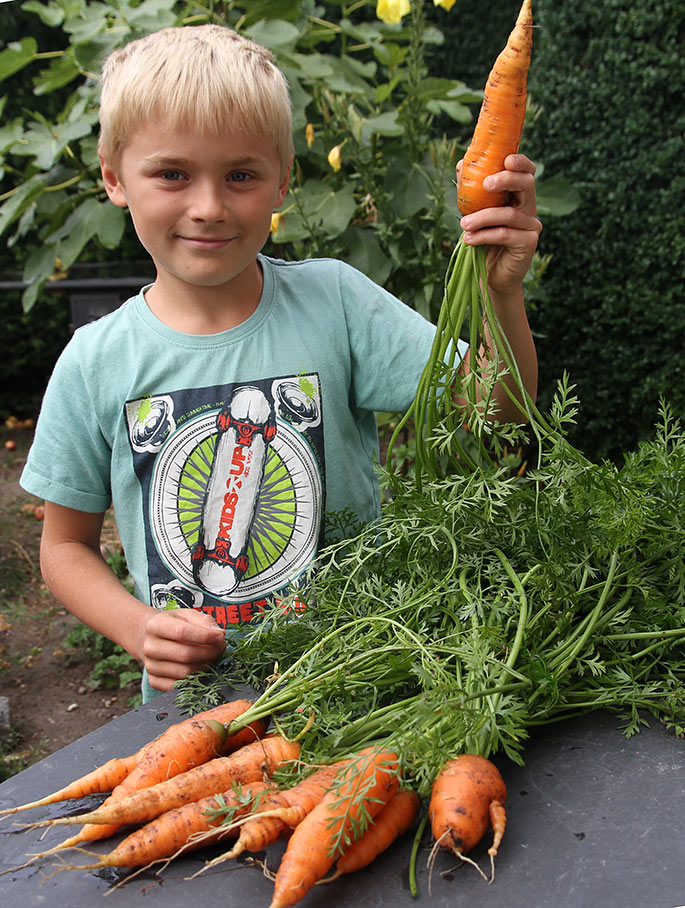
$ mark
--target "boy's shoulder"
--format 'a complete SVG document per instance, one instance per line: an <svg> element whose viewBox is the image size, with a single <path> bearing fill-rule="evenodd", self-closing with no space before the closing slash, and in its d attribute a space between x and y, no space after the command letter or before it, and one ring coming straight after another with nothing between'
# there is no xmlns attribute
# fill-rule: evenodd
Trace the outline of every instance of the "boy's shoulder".
<svg viewBox="0 0 685 908"><path fill-rule="evenodd" d="M273 271L275 280L296 285L323 285L330 292L350 290L354 292L369 292L372 288L382 289L370 278L352 265L340 259L329 257L315 257L290 261L263 255L259 256Z"/></svg>

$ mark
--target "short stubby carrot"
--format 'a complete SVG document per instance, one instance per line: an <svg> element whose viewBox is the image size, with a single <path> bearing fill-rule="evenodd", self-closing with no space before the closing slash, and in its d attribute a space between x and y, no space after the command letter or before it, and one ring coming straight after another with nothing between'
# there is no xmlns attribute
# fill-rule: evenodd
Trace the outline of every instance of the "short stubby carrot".
<svg viewBox="0 0 685 908"><path fill-rule="evenodd" d="M504 170L504 162L507 156L518 151L525 117L527 94L527 78L532 48L532 13L531 0L523 0L517 20L505 47L499 55L487 80L482 105L472 139L464 157L458 183L457 203L460 211L464 215L486 208L507 204L507 194L489 192L483 188L483 180L488 176Z"/></svg>
<svg viewBox="0 0 685 908"><path fill-rule="evenodd" d="M361 837L352 843L345 850L337 862L336 872L330 879L359 870L369 865L397 839L409 830L417 818L421 804L421 800L417 793L409 789L401 789L387 802Z"/></svg>
<svg viewBox="0 0 685 908"><path fill-rule="evenodd" d="M507 793L505 784L499 771L489 759L473 754L462 754L446 764L434 781L429 806L429 815L433 836L442 847L461 857L479 842L491 824L494 832L493 843L488 852L492 860L496 854L504 832L506 817L504 809Z"/></svg>
<svg viewBox="0 0 685 908"><path fill-rule="evenodd" d="M81 866L77 869L90 869L107 866L136 868L143 867L155 862L173 858L192 850L209 845L235 834L233 821L245 816L253 809L255 802L267 788L267 782L254 782L222 793L219 800L213 795L168 811L128 835L109 853L97 856L97 860L93 863Z"/></svg>
<svg viewBox="0 0 685 908"><path fill-rule="evenodd" d="M94 811L76 816L59 818L36 825L67 825L75 823L118 825L147 822L167 811L204 797L228 790L234 784L243 784L259 781L271 775L282 764L299 758L300 748L296 742L291 742L277 735L268 735L262 739L245 746L231 755L217 758L157 784L132 793L116 801L110 799Z"/></svg>
<svg viewBox="0 0 685 908"><path fill-rule="evenodd" d="M393 796L399 786L399 763L397 755L393 752L371 747L363 750L342 769L336 781L310 813L296 826L277 871L271 908L283 908L296 904L328 871L342 852L361 832L366 825Z"/></svg>

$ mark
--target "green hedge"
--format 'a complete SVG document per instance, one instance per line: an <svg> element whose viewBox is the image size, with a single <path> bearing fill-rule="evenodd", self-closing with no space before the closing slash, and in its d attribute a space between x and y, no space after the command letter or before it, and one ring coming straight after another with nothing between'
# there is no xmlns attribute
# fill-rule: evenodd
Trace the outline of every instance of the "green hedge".
<svg viewBox="0 0 685 908"><path fill-rule="evenodd" d="M561 372L566 369L578 388L581 404L575 440L590 456L615 458L652 433L660 397L666 398L680 415L685 405L684 349L685 345L685 240L682 221L685 198L685 125L683 36L685 29L685 4L680 0L577 0L572 4L549 0L535 0L535 55L529 83L531 96L543 112L525 132L527 151L546 163L545 177L564 176L576 183L584 202L572 216L546 223L541 239L542 250L554 256L544 278L547 301L533 314L540 356L542 399L548 399Z"/></svg>

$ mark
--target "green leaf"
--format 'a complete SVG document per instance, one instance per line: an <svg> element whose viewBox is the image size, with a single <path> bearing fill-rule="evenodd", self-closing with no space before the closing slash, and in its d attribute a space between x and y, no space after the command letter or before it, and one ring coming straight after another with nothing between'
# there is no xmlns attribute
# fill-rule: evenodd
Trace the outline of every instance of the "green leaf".
<svg viewBox="0 0 685 908"><path fill-rule="evenodd" d="M27 0L21 7L23 11L34 13L38 16L44 24L52 28L55 28L62 24L65 18L65 11L58 3L50 2L46 3L39 0Z"/></svg>
<svg viewBox="0 0 685 908"><path fill-rule="evenodd" d="M56 255L61 259L63 267L67 268L74 263L85 245L95 236L108 248L114 248L121 239L125 223L124 212L107 202L101 202L93 198L88 198L72 211L62 226L50 236L50 241L55 247Z"/></svg>
<svg viewBox="0 0 685 908"><path fill-rule="evenodd" d="M19 71L34 60L37 52L37 43L33 37L24 38L19 42L14 42L8 45L0 54L0 80L4 80L15 73Z"/></svg>
<svg viewBox="0 0 685 908"><path fill-rule="evenodd" d="M19 117L14 120L0 127L0 154L5 153L22 140L24 134L23 123Z"/></svg>
<svg viewBox="0 0 685 908"><path fill-rule="evenodd" d="M368 142L371 134L378 134L389 137L395 137L403 135L404 131L404 127L397 121L398 110L391 110L370 118L365 119L363 123L362 136L363 141Z"/></svg>
<svg viewBox="0 0 685 908"><path fill-rule="evenodd" d="M73 49L70 48L52 62L50 66L42 71L33 79L34 93L39 96L63 87L82 74L74 58Z"/></svg>
<svg viewBox="0 0 685 908"><path fill-rule="evenodd" d="M92 73L99 72L105 59L109 54L120 42L119 36L113 30L95 36L88 41L74 46L74 59L81 71Z"/></svg>
<svg viewBox="0 0 685 908"><path fill-rule="evenodd" d="M427 110L436 115L443 113L450 117L454 121L462 123L468 123L472 121L473 117L473 113L471 109L457 101L446 100L431 100L426 103Z"/></svg>
<svg viewBox="0 0 685 908"><path fill-rule="evenodd" d="M407 169L406 163L400 159L395 159L389 164L386 176L385 184L390 200L390 205L394 213L401 218L409 218L428 205L430 188L422 171L415 164Z"/></svg>
<svg viewBox="0 0 685 908"><path fill-rule="evenodd" d="M182 24L181 12L175 13L175 8L179 6L177 0L144 0L140 4L132 5L126 9L125 19L128 25L137 32L142 33L152 32L162 28Z"/></svg>
<svg viewBox="0 0 685 908"><path fill-rule="evenodd" d="M18 186L16 191L0 206L0 236L16 220L21 216L23 212L27 209L44 190L45 186L45 177L41 174L37 174Z"/></svg>
<svg viewBox="0 0 685 908"><path fill-rule="evenodd" d="M254 41L270 49L293 49L297 41L300 33L298 28L290 22L277 19L265 20L258 22L246 30L245 34Z"/></svg>
<svg viewBox="0 0 685 908"><path fill-rule="evenodd" d="M71 42L72 46L89 41L108 27L112 13L111 7L103 3L95 2L89 2L85 7L79 10L78 14L70 16L64 26L64 31L71 35Z"/></svg>
<svg viewBox="0 0 685 908"><path fill-rule="evenodd" d="M581 202L581 198L577 189L563 177L555 177L539 182L536 187L536 196L539 215L562 216L570 214L578 208Z"/></svg>
<svg viewBox="0 0 685 908"><path fill-rule="evenodd" d="M14 149L15 153L34 157L36 166L42 170L47 170L57 162L67 144L75 140L89 135L92 129L91 118L85 116L72 123L68 122L51 127L47 124L34 121L25 135L25 143L19 148Z"/></svg>
<svg viewBox="0 0 685 908"><path fill-rule="evenodd" d="M44 282L52 274L55 269L56 255L55 246L48 244L44 244L30 254L23 269L23 280L28 284L33 284L37 282Z"/></svg>
<svg viewBox="0 0 685 908"><path fill-rule="evenodd" d="M365 274L382 287L393 269L392 260L381 248L374 230L368 227L358 227L352 226L344 233L342 238L348 249L347 262Z"/></svg>
<svg viewBox="0 0 685 908"><path fill-rule="evenodd" d="M354 187L348 183L343 189L326 196L319 208L318 212L322 219L322 225L325 232L330 236L337 236L345 230L354 216L356 205L354 197Z"/></svg>

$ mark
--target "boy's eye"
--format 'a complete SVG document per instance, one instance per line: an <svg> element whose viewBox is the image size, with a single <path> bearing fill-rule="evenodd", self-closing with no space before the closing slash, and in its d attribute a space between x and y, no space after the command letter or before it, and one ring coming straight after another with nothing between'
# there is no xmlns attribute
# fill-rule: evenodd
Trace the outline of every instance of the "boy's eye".
<svg viewBox="0 0 685 908"><path fill-rule="evenodd" d="M232 182L244 182L249 180L249 175L245 172L235 172L230 174L228 179Z"/></svg>
<svg viewBox="0 0 685 908"><path fill-rule="evenodd" d="M184 178L180 171L174 170L169 170L162 173L162 178L166 181L175 182Z"/></svg>

